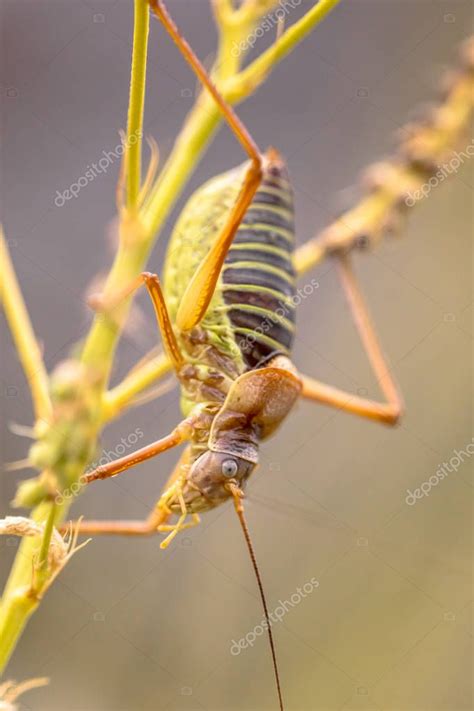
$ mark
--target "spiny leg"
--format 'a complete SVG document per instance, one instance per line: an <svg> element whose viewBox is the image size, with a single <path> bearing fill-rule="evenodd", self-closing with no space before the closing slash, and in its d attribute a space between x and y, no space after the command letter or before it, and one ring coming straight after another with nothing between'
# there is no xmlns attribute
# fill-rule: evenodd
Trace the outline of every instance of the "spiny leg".
<svg viewBox="0 0 474 711"><path fill-rule="evenodd" d="M161 497L148 517L144 521L108 520L101 521L91 520L83 520L72 522L73 529L78 531L79 535L116 535L143 536L157 533L159 526L166 524L171 515L171 511L162 505L162 497ZM165 488L167 491L182 475L183 469L188 465L189 459L189 446L183 452L173 471L167 481ZM64 523L60 528L63 533L70 527Z"/></svg>
<svg viewBox="0 0 474 711"><path fill-rule="evenodd" d="M149 0L152 10L162 23L199 79L212 96L235 135L249 156L251 161L244 178L237 200L230 211L221 233L217 238L206 256L194 274L181 301L176 318L176 325L182 330L189 330L198 324L206 312L213 295L225 258L238 228L251 202L261 180L262 170L262 157L257 145L230 105L222 97L205 69L186 40L182 36L161 0Z"/></svg>
<svg viewBox="0 0 474 711"><path fill-rule="evenodd" d="M337 254L336 258L342 282L358 331L380 387L387 401L386 403L379 403L373 400L364 398L325 384L306 376L302 376L303 387L302 392L302 397L335 407L364 417L392 425L397 423L402 413L403 407L403 401L386 361L373 326L366 306L359 288L348 256L344 254Z"/></svg>
<svg viewBox="0 0 474 711"><path fill-rule="evenodd" d="M173 431L164 437L138 450L116 460L100 466L93 470L82 475L81 481L84 485L89 484L94 481L113 477L126 470L138 464L156 456L171 448L176 447L189 437L190 431L188 420L183 420Z"/></svg>

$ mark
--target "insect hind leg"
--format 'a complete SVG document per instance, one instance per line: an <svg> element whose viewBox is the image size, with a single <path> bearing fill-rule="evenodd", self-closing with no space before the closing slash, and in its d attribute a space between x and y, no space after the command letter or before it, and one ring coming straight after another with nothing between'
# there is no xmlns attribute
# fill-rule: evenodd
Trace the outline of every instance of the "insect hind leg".
<svg viewBox="0 0 474 711"><path fill-rule="evenodd" d="M250 158L250 164L245 175L239 194L217 239L191 279L180 304L176 318L176 324L181 331L190 330L202 320L212 299L226 255L232 243L235 234L260 184L262 175L262 155L256 143L229 103L223 98L204 67L188 43L181 34L161 0L149 0L151 9L161 22L198 78L212 96L231 129Z"/></svg>
<svg viewBox="0 0 474 711"><path fill-rule="evenodd" d="M335 257L337 262L342 283L358 332L386 402L381 402L361 397L320 382L307 376L302 376L302 397L311 400L332 406L339 409L390 425L397 424L403 412L403 400L380 345L366 305L358 286L352 267L349 256L339 252Z"/></svg>
<svg viewBox="0 0 474 711"><path fill-rule="evenodd" d="M77 530L79 535L113 535L136 536L146 536L156 534L160 525L164 525L164 522L168 520L170 513L157 505L148 517L143 520L82 520L72 523L73 530ZM65 532L71 524L63 524L60 528L61 532Z"/></svg>

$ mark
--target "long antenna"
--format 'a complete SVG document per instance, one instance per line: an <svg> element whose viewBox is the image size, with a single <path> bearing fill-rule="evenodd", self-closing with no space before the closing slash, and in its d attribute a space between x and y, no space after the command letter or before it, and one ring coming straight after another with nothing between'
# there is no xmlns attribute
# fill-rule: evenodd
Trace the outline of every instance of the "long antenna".
<svg viewBox="0 0 474 711"><path fill-rule="evenodd" d="M233 483L229 483L229 489L233 496L235 509L239 519L249 552L256 578L263 607L266 622L276 684L279 702L280 711L284 710L278 667L274 642L265 594L249 531L245 518L243 505L242 501L243 495L242 491Z"/></svg>

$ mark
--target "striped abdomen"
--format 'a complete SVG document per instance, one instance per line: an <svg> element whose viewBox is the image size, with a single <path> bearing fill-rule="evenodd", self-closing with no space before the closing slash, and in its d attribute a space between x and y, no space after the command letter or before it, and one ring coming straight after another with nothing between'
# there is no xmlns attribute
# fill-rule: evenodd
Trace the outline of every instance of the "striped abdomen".
<svg viewBox="0 0 474 711"><path fill-rule="evenodd" d="M236 340L248 368L256 368L267 362L276 354L289 354L293 340L295 317L294 309L295 275L292 260L294 245L294 211L293 196L285 165L280 158L274 157L265 160L261 184L237 232L224 264L222 272L222 292L228 316L233 328Z"/></svg>

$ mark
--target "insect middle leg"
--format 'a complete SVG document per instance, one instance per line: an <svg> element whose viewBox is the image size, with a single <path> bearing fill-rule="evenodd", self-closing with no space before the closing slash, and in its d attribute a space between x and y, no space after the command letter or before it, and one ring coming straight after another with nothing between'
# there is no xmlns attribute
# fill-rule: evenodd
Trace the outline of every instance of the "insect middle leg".
<svg viewBox="0 0 474 711"><path fill-rule="evenodd" d="M358 286L348 255L340 253L335 255L345 293L360 336L380 387L386 399L386 403L380 403L370 399L364 398L325 384L306 376L302 376L303 388L301 397L325 404L371 419L391 425L397 424L403 410L403 401L379 343L376 333L363 298Z"/></svg>
<svg viewBox="0 0 474 711"><path fill-rule="evenodd" d="M98 467L93 470L82 475L81 482L85 485L89 484L94 481L114 477L121 473L138 464L156 456L171 448L176 447L189 437L190 432L189 430L188 421L184 420L166 436L130 454L104 465Z"/></svg>
<svg viewBox="0 0 474 711"><path fill-rule="evenodd" d="M99 311L110 312L122 302L133 294L140 286L145 285L152 301L155 311L160 332L162 336L166 353L171 361L176 372L182 367L184 360L178 345L162 291L160 282L157 275L149 272L144 272L121 290L107 297L100 295L92 300L92 307Z"/></svg>
<svg viewBox="0 0 474 711"><path fill-rule="evenodd" d="M157 533L160 526L170 517L170 513L156 506L149 516L143 520L107 520L101 521L89 520L73 522L71 524L74 530L78 530L79 535L114 535L137 536L145 536ZM64 525L59 528L63 532L68 528Z"/></svg>

